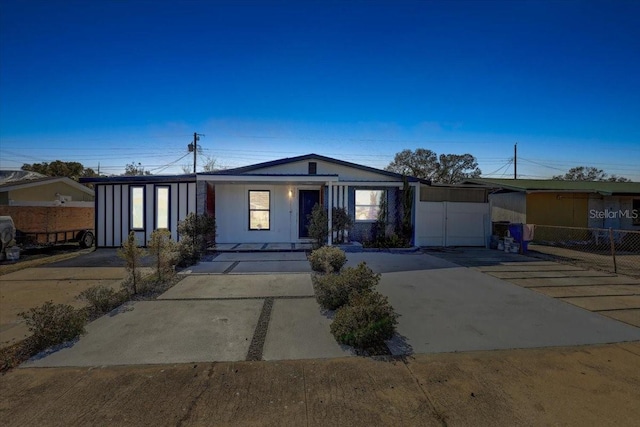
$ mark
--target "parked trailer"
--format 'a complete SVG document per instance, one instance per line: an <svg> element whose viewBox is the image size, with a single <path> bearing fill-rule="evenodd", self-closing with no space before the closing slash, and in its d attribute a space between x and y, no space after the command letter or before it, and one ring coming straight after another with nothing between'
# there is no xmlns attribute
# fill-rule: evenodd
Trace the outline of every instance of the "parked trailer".
<svg viewBox="0 0 640 427"><path fill-rule="evenodd" d="M47 246L71 243L79 243L80 247L84 248L88 248L93 246L95 242L95 235L93 229L74 229L72 230L42 231L43 232L21 232L19 229L16 233L16 242L23 247L30 246L36 247L39 246Z"/></svg>

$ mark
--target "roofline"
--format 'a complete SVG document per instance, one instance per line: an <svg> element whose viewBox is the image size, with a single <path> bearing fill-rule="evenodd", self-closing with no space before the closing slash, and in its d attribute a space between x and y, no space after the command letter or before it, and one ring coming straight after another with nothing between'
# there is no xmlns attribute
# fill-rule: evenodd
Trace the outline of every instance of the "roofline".
<svg viewBox="0 0 640 427"><path fill-rule="evenodd" d="M0 186L0 191L12 191L19 188L26 188L33 187L44 184L52 184L58 182L63 182L73 187L90 195L95 196L95 192L91 189L67 177L48 177L46 178L40 178L32 180L27 180L10 183Z"/></svg>
<svg viewBox="0 0 640 427"><path fill-rule="evenodd" d="M79 178L81 183L91 183L99 185L101 184L116 183L154 183L177 182L196 182L196 174L189 174L185 175L148 175L126 176L98 177Z"/></svg>
<svg viewBox="0 0 640 427"><path fill-rule="evenodd" d="M631 191L612 191L600 190L593 188L575 188L553 189L529 188L522 186L518 186L510 184L503 184L495 182L491 182L491 178L481 179L469 179L464 182L470 182L479 185L489 187L493 189L501 189L530 194L535 193L579 193L598 194L610 196L611 195L635 195L640 194L639 192ZM552 180L532 180L543 182ZM569 182L586 182L584 181L566 181ZM607 183L611 185L615 183ZM553 181L556 182L563 182L561 181Z"/></svg>
<svg viewBox="0 0 640 427"><path fill-rule="evenodd" d="M264 162L221 171L201 173L197 175L214 175L237 174L243 174L258 169L292 163L307 160L314 159L362 170L369 172L375 173L402 179L404 175L393 172L354 163L325 156L319 155L311 152L310 154ZM421 182L426 184L430 184L430 180L425 180L411 176L405 176L409 182Z"/></svg>

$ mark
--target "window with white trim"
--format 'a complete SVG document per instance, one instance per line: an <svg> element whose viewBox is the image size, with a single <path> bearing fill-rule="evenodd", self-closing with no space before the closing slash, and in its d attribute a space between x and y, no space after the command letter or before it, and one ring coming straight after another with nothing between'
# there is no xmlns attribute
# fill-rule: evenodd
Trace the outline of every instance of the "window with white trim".
<svg viewBox="0 0 640 427"><path fill-rule="evenodd" d="M169 229L169 191L170 187L166 186L158 186L155 188L156 194L156 229Z"/></svg>
<svg viewBox="0 0 640 427"><path fill-rule="evenodd" d="M131 225L132 230L144 230L144 186L132 186L130 189L130 203Z"/></svg>
<svg viewBox="0 0 640 427"><path fill-rule="evenodd" d="M385 194L384 190L363 190L355 189L355 221L376 221L380 210L380 203Z"/></svg>
<svg viewBox="0 0 640 427"><path fill-rule="evenodd" d="M270 190L249 190L249 230L270 230Z"/></svg>

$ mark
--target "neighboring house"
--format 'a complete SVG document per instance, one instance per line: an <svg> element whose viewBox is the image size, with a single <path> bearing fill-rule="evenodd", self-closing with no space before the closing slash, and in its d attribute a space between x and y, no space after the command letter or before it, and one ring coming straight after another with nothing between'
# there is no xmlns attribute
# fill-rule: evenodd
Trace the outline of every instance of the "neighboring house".
<svg viewBox="0 0 640 427"><path fill-rule="evenodd" d="M158 228L169 229L174 239L178 241L177 224L191 212L211 214L217 219L217 243L247 243L302 242L309 241L308 216L316 203L320 203L330 212L333 207L344 208L355 222L347 235L351 241L361 241L371 239L381 199L385 197L388 207L388 222L392 224L401 218L402 175L315 154L307 154L223 171L188 175L91 178L80 181L93 183L96 190L96 234L98 247L119 247L132 229L141 244L149 241L151 233ZM420 196L419 185L429 183L412 177L407 177L407 181L413 189L414 199L412 217L415 222L415 208ZM332 244L332 236L328 236L328 244Z"/></svg>
<svg viewBox="0 0 640 427"><path fill-rule="evenodd" d="M466 183L480 185L491 190L488 199L490 200L492 222L505 222L572 227L609 228L628 230L640 230L640 183L626 182L608 182L512 179L471 179Z"/></svg>
<svg viewBox="0 0 640 427"><path fill-rule="evenodd" d="M11 216L17 229L26 233L34 233L83 229L92 229L94 224L94 191L66 177L47 177L37 173L21 171L3 171L0 175L0 216Z"/></svg>

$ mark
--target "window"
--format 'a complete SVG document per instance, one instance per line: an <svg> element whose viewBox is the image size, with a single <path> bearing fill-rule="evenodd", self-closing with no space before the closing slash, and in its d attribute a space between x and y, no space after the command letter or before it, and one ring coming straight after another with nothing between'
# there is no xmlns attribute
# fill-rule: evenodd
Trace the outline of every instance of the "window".
<svg viewBox="0 0 640 427"><path fill-rule="evenodd" d="M311 175L316 175L317 173L317 162L309 162L308 165L308 174Z"/></svg>
<svg viewBox="0 0 640 427"><path fill-rule="evenodd" d="M270 230L270 191L266 190L259 191L255 190L249 190L249 230Z"/></svg>
<svg viewBox="0 0 640 427"><path fill-rule="evenodd" d="M380 203L385 194L385 190L355 190L355 221L376 221L380 210Z"/></svg>
<svg viewBox="0 0 640 427"><path fill-rule="evenodd" d="M131 187L130 193L131 225L131 229L136 230L144 230L144 187L140 186Z"/></svg>
<svg viewBox="0 0 640 427"><path fill-rule="evenodd" d="M635 225L640 226L640 199L633 199L632 206L632 224Z"/></svg>
<svg viewBox="0 0 640 427"><path fill-rule="evenodd" d="M156 192L156 229L169 229L169 186L159 186L155 188Z"/></svg>

